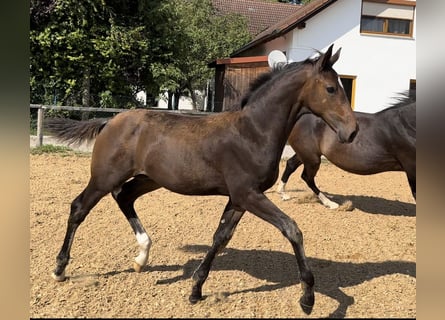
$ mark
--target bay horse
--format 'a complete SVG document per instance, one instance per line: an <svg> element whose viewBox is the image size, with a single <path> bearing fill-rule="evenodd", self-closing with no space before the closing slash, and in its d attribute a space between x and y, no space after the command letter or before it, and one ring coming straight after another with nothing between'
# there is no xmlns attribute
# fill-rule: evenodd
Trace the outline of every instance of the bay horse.
<svg viewBox="0 0 445 320"><path fill-rule="evenodd" d="M141 196L162 187L182 195L221 195L229 197L214 235L212 246L194 273L191 293L189 297L190 304L202 300L202 286L207 278L214 258L228 243L244 213L248 211L276 227L288 240L293 248L299 270L303 293L299 301L304 313L311 313L314 303L314 276L308 264L303 245L303 235L296 223L265 196L264 191L273 186L278 177L281 154L302 106L306 106L324 119L333 127L341 141L351 143L358 129L356 120L338 76L332 66L339 59L340 49L332 55L333 44L317 57L290 64L279 70L272 70L265 82L250 94L250 98L243 109L218 113L200 117L172 112L136 109L123 112L110 119L97 119L81 121L59 118L47 119L46 129L60 140L75 143L95 139L92 154L89 182L82 192L72 201L64 241L56 259L56 267L52 275L56 281L64 281L75 233L90 211L104 196L110 193L127 219L135 234L139 247L139 254L135 259L134 268L137 273L147 263L152 242L140 221L134 208L134 201Z"/></svg>
<svg viewBox="0 0 445 320"><path fill-rule="evenodd" d="M304 165L301 177L312 191L317 195L322 204L331 209L339 208L339 204L333 201L320 191L315 182L315 177L320 167L322 155L326 157L331 163L348 172L361 175L367 175L390 171L405 171L412 194L416 199L416 97L415 92L404 92L398 94L396 102L391 106L376 113L353 112L360 128L353 142L349 144L339 143L335 133L326 122L312 113L300 113L300 118L296 123L288 139L289 144L296 153L287 160L285 169L277 188L277 192L281 194L283 200L289 200L289 196L285 191L285 187L291 174L302 164Z"/></svg>

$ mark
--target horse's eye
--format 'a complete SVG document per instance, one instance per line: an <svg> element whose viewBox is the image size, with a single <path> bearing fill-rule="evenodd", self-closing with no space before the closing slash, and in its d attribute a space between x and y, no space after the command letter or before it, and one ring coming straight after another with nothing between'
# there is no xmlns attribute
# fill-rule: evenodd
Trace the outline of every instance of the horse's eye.
<svg viewBox="0 0 445 320"><path fill-rule="evenodd" d="M328 87L326 88L327 92L331 94L335 92L335 88L333 87Z"/></svg>

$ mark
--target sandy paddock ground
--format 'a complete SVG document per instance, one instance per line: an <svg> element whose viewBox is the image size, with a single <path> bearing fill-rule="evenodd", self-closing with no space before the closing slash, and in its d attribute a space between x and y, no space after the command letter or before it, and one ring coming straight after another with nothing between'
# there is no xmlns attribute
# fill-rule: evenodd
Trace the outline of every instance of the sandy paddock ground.
<svg viewBox="0 0 445 320"><path fill-rule="evenodd" d="M90 154L44 154L30 156L30 317L114 317L160 318L165 317L198 318L211 317L266 318L376 317L416 318L416 206L409 189L405 174L400 172L389 172L368 176L361 176L347 173L327 162L323 163L316 179L320 188L341 203L352 202L352 208L331 210L324 207L316 200L300 178L301 168L294 173L288 184L290 200L283 202L273 186L266 194L271 200L296 221L304 235L305 250L315 277L316 302L312 313L306 316L297 303L301 292L296 263L291 246L277 229L249 213L245 214L228 246L215 260L202 292L206 299L193 306L188 301L192 283L190 277L211 244L212 237L227 199L219 196L196 197L179 195L162 189L143 196L136 201L136 209L153 242L148 266L139 274L132 270L133 259L138 253L136 240L127 221L110 195L102 199L79 228L75 238L65 282L55 282L50 275L55 266L55 258L62 244L71 201L83 190L89 178ZM279 172L285 168L282 161Z"/></svg>

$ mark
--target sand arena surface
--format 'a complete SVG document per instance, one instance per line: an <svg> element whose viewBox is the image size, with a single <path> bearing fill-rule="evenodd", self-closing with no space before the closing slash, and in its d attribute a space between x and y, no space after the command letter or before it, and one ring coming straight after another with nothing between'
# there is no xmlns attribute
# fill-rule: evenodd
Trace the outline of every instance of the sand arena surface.
<svg viewBox="0 0 445 320"><path fill-rule="evenodd" d="M209 248L227 198L219 196L196 197L180 195L161 189L139 198L136 203L136 209L153 242L148 265L141 273L135 273L132 268L134 258L138 252L137 242L127 221L110 195L103 198L90 213L76 234L71 253L71 260L66 270L67 281L59 283L50 278L64 236L71 201L83 190L89 178L90 155L30 155L30 318L45 317L135 317L142 318L179 317L183 318L226 317L253 318L271 317L313 318L326 317L416 317L416 208L404 172L389 172L368 176L350 174L324 161L316 178L319 188L341 203L351 200L353 211L331 210L323 207L300 178L301 167L292 175L287 186L291 199L283 202L273 186L266 194L271 200L296 221L303 233L306 254L315 277L315 305L311 315L305 315L298 304L301 292L298 276L298 270L291 246L277 229L247 212L242 219L226 249L215 259L208 278L203 287L204 300L193 306L187 301L192 286L191 275ZM280 175L284 168L284 162L280 163Z"/></svg>

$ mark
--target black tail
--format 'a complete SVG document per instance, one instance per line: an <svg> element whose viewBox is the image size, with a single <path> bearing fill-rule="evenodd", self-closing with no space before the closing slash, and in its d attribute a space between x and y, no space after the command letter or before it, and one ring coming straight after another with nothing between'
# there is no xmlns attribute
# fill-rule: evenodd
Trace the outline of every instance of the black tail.
<svg viewBox="0 0 445 320"><path fill-rule="evenodd" d="M44 126L46 130L60 140L69 143L67 144L72 144L76 143L80 144L85 141L90 141L94 139L101 131L107 123L109 119L94 119L86 121L78 121L65 118L47 118L45 122Z"/></svg>

